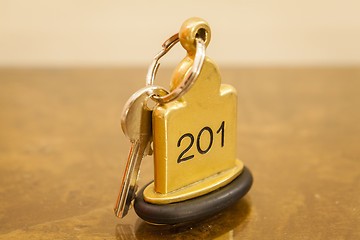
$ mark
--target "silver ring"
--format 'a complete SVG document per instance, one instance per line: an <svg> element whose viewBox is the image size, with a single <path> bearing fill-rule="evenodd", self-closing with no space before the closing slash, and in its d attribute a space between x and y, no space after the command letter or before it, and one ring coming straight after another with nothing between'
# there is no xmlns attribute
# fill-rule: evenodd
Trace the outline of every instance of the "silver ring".
<svg viewBox="0 0 360 240"><path fill-rule="evenodd" d="M196 52L193 64L190 71L185 75L185 80L180 83L173 91L168 94L164 96L159 96L155 94L151 94L150 98L159 103L167 103L176 100L189 90L197 78L203 66L204 61L205 57L205 42L200 38L196 38ZM156 74L158 69L160 65L159 61L161 57L165 55L179 40L178 34L175 34L165 41L163 45L162 44L163 49L155 56L149 68L146 79L146 86L153 85Z"/></svg>

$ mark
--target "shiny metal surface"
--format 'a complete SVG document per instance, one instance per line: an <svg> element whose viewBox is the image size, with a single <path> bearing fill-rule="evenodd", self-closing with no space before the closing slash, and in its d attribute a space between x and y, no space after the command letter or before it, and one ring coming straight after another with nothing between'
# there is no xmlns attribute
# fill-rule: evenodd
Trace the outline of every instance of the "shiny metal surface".
<svg viewBox="0 0 360 240"><path fill-rule="evenodd" d="M152 109L148 107L149 95L154 94L161 96L168 93L164 88L157 86L147 86L136 91L128 100L125 104L123 108L121 119L121 126L124 134L128 137L131 142L134 142L138 140L143 137L147 137L152 135L152 127L151 123L152 113Z"/></svg>
<svg viewBox="0 0 360 240"><path fill-rule="evenodd" d="M187 73L183 81L176 86L178 87L171 89L170 93L164 96L158 96L154 94L150 96L153 100L163 104L176 100L188 91L194 83L199 75L203 65L205 57L205 53L206 47L209 43L210 39L210 28L207 23L203 20L198 18L191 18L185 22L182 26L180 30L180 38L178 33L174 35L164 42L162 46L163 48L155 57L149 68L146 80L146 85L152 85L156 76L157 71L160 65L159 60L180 40L185 49L188 51L188 55L194 60L192 66ZM194 49L189 47L190 45L194 45ZM200 29L205 31L200 31L201 35L199 32Z"/></svg>
<svg viewBox="0 0 360 240"><path fill-rule="evenodd" d="M164 96L158 96L154 94L150 96L154 101L164 104L175 100L179 98L189 90L196 80L202 68L204 62L205 56L205 45L202 39L198 39L196 40L197 44L197 49L192 68L191 69L187 74L187 75L184 81L180 84L168 94Z"/></svg>
<svg viewBox="0 0 360 240"><path fill-rule="evenodd" d="M144 199L146 201L155 204L166 204L173 203L195 198L208 193L216 190L226 185L234 180L239 174L243 172L244 164L240 160L236 159L235 163L235 167L225 170L195 182L191 183L172 191L165 194L155 191L155 186L154 182L147 186L143 193ZM199 174L196 170L194 171L190 170L190 174ZM173 176L174 174L170 169L169 176ZM179 177L186 177L186 174L181 174L181 172Z"/></svg>
<svg viewBox="0 0 360 240"><path fill-rule="evenodd" d="M123 177L119 195L114 209L115 215L122 218L127 214L130 206L135 196L137 189L137 185L136 183L138 178L141 162L150 147L152 135L152 109L149 109L148 105L149 95L150 92L158 95L163 95L167 94L166 90L155 86L148 86L150 87L143 88L134 93L127 102L124 107L124 108L121 120L121 125L124 133L129 139L131 143L130 151Z"/></svg>
<svg viewBox="0 0 360 240"><path fill-rule="evenodd" d="M179 97L155 107L153 113L154 165L154 184L149 185L144 192L144 200L156 204L165 204L182 201L209 193L228 183L240 174L243 168L243 163L236 159L236 141L237 95L236 91L232 86L221 83L221 74L215 62L205 55L201 61L196 59L202 56L198 54L200 48L205 48L205 43L210 44L210 28L205 20L198 18L189 18L181 27L179 36L182 45L187 51L187 55L177 66L171 80L171 93L164 98L174 93ZM193 73L194 69L198 69L192 78L188 76ZM202 62L202 67L198 68L199 62ZM202 46L198 46L200 41Z"/></svg>
<svg viewBox="0 0 360 240"><path fill-rule="evenodd" d="M173 35L163 43L162 48L163 48L154 58L150 66L149 67L148 72L146 78L146 85L152 85L154 84L154 80L156 76L156 74L160 65L159 60L179 41L178 33L177 33Z"/></svg>

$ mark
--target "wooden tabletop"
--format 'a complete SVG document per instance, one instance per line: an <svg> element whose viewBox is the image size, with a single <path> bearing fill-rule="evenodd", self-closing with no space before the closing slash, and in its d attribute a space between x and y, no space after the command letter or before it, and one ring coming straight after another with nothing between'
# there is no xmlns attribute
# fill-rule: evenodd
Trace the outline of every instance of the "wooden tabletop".
<svg viewBox="0 0 360 240"><path fill-rule="evenodd" d="M237 89L239 98L238 110L237 155L254 174L254 186L243 199L217 215L203 221L179 226L151 226L139 219L132 209L124 219L114 217L113 211L130 145L120 128L120 117L123 104L132 93L144 86L146 69L0 69L0 239L332 239L360 239L360 68L239 68L221 69L223 83L230 83ZM149 157L143 161L139 185L144 185L153 178L153 160ZM162 68L159 84L166 86L171 72Z"/></svg>

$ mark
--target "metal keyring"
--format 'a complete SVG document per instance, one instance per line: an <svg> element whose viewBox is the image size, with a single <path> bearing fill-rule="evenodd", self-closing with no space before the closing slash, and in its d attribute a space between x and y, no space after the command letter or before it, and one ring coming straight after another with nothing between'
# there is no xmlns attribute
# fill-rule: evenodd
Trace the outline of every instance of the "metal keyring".
<svg viewBox="0 0 360 240"><path fill-rule="evenodd" d="M185 75L185 80L180 83L173 91L168 94L164 96L159 96L155 94L151 94L150 98L159 103L167 103L177 99L181 96L188 91L197 78L203 66L204 61L205 57L205 49L206 49L204 40L200 38L196 38L196 52L193 64L190 71ZM177 33L164 42L162 46L163 48L154 58L149 68L146 79L146 85L153 85L156 74L158 69L160 65L159 61L161 57L162 57L179 41L179 37L178 33Z"/></svg>

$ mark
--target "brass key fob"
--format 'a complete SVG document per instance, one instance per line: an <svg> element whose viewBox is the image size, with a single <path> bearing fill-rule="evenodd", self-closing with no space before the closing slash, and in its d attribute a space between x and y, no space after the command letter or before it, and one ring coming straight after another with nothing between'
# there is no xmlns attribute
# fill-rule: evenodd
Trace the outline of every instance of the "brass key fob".
<svg viewBox="0 0 360 240"><path fill-rule="evenodd" d="M205 50L211 40L211 31L207 22L199 18L191 18L184 22L179 33L174 35L163 44L163 49L154 59L147 76L147 85L152 87L159 65L158 60L179 41L187 52L187 56L181 61L175 70L170 85L170 93L161 95L155 93L149 94L149 98L153 99L157 104L152 112L152 121L148 121L152 126L152 131L154 162L154 181L143 188L136 194L134 205L136 213L147 222L158 224L173 224L195 220L209 216L218 212L235 202L248 192L252 184L252 174L236 156L237 96L236 90L231 85L221 84L220 72L215 62L205 55Z"/></svg>

